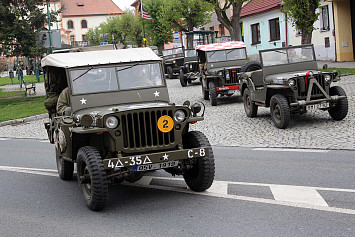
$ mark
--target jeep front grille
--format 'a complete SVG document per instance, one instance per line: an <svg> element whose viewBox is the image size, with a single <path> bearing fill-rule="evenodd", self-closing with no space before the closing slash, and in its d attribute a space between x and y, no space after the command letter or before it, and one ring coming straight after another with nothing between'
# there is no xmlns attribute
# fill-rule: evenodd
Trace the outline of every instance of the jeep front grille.
<svg viewBox="0 0 355 237"><path fill-rule="evenodd" d="M123 144L124 149L129 150L134 150L146 148L158 147L162 148L166 147L170 147L175 142L174 129L167 133L164 133L158 130L157 123L158 120L161 116L166 115L173 117L173 110L159 110L157 111L142 111L132 112L121 115L122 128Z"/></svg>
<svg viewBox="0 0 355 237"><path fill-rule="evenodd" d="M298 95L300 97L306 97L310 83L309 82L310 79L308 77L307 83L306 85L306 81L305 77L301 77L297 79ZM316 74L318 75L313 75L313 76L317 81L324 90L326 86L326 84L325 80L323 76ZM312 88L311 95L312 96L323 96L323 94L319 88L314 83ZM305 89L303 90L302 91L303 84Z"/></svg>
<svg viewBox="0 0 355 237"><path fill-rule="evenodd" d="M225 77L225 85L230 85L239 84L239 82L237 74L238 72L239 74L240 70L239 68L234 68L236 69L230 69L226 70ZM229 78L228 80L226 74L229 73Z"/></svg>

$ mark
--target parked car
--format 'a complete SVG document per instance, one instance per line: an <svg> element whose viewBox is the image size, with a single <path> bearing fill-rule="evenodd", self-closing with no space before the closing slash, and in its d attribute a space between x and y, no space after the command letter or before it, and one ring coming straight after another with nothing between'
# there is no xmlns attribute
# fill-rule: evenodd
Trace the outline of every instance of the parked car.
<svg viewBox="0 0 355 237"><path fill-rule="evenodd" d="M261 69L261 63L253 61L248 62L247 58L246 47L244 43L240 41L233 41L231 42L210 44L204 45L196 46L196 50L198 54L198 60L200 64L200 70L202 90L202 95L205 100L209 99L212 106L217 105L217 96L230 96L236 93L240 94L240 81L237 73L252 71Z"/></svg>
<svg viewBox="0 0 355 237"><path fill-rule="evenodd" d="M101 209L105 206L108 195L108 185L124 181L133 182L137 181L144 175L146 171L162 169L173 175L182 175L186 183L190 189L198 192L206 190L213 184L215 168L213 152L206 135L198 131L190 131L190 125L204 119L204 106L201 102L191 103L187 101L182 105L176 105L170 102L163 70L162 60L150 48L135 48L129 49L53 54L46 56L42 61L42 65L46 73L45 87L47 96L45 104L49 114L49 121L45 123L49 141L55 145L58 172L61 179L68 180L72 179L75 162L77 167L77 179L85 201L89 209L96 211ZM62 113L57 110L58 94L62 101L63 90L67 90L70 104Z"/></svg>
<svg viewBox="0 0 355 237"><path fill-rule="evenodd" d="M175 74L179 74L181 66L183 66L184 62L184 51L182 47L178 47L180 48L175 48L164 50L162 51L163 55L164 70L167 75L168 78L171 79L175 78Z"/></svg>
<svg viewBox="0 0 355 237"><path fill-rule="evenodd" d="M338 72L324 72L318 71L318 69L313 45L303 45L259 51L263 68L260 70L240 74L240 80L242 80L242 88L245 112L248 117L255 117L257 114L258 106L270 107L271 117L276 127L281 128L288 128L291 114L301 114L305 113L309 110L319 109L327 111L334 120L342 120L347 116L348 110L348 101L345 91L339 86L331 86L332 82L335 82L339 80Z"/></svg>
<svg viewBox="0 0 355 237"><path fill-rule="evenodd" d="M198 79L199 81L200 77L200 73L198 60L197 53L195 49L185 49L184 54L184 65L181 67L179 76L181 87L186 87L188 83L190 83L195 80Z"/></svg>

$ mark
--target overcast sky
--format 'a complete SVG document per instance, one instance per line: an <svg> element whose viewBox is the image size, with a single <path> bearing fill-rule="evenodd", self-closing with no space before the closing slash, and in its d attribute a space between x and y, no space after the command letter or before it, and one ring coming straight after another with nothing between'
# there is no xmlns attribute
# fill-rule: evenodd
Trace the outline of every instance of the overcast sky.
<svg viewBox="0 0 355 237"><path fill-rule="evenodd" d="M113 0L113 1L120 9L124 11L125 9L130 7L130 5L136 0Z"/></svg>

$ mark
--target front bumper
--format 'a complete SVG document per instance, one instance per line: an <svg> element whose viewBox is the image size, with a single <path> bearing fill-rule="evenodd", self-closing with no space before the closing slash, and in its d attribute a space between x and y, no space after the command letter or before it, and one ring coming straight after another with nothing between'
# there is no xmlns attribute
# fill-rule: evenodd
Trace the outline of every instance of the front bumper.
<svg viewBox="0 0 355 237"><path fill-rule="evenodd" d="M164 162L181 160L197 158L205 157L209 155L209 147L199 147L201 148L196 148L177 150L160 152L144 154L130 156L128 157L118 157L106 159L103 160L104 168L106 169L117 170L124 167L131 168L135 168L136 166L143 165L159 163Z"/></svg>

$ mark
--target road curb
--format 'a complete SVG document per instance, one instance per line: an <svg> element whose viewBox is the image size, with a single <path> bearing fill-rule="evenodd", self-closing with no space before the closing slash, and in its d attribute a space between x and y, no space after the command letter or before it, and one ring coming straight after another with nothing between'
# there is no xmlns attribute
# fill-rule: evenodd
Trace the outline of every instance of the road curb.
<svg viewBox="0 0 355 237"><path fill-rule="evenodd" d="M44 113L46 114L41 114L28 117L24 118L17 119L5 121L4 122L0 122L0 127L2 126L13 125L23 123L29 122L45 118L48 118L48 114Z"/></svg>

